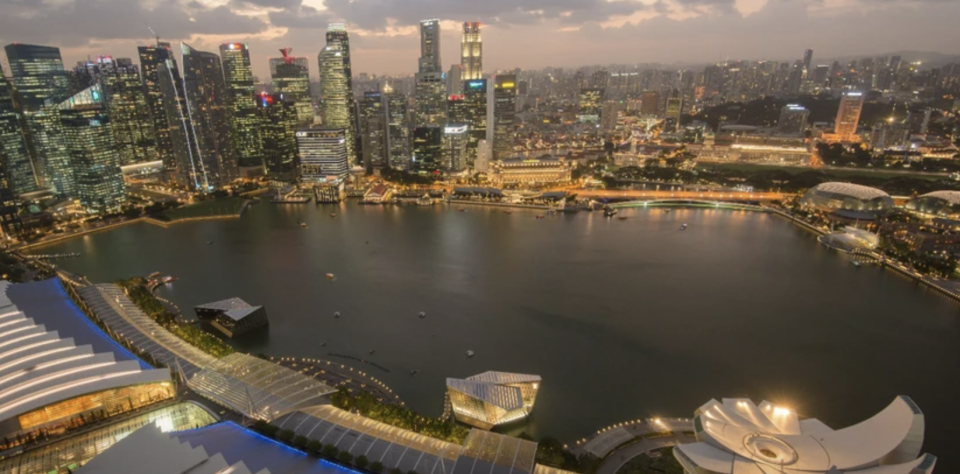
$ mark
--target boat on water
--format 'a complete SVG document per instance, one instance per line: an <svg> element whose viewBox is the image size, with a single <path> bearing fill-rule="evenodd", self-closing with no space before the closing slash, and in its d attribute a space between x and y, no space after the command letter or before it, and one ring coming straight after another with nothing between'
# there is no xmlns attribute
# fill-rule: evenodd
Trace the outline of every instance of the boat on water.
<svg viewBox="0 0 960 474"><path fill-rule="evenodd" d="M616 219L623 221L621 220L625 220L629 217L625 216L620 216Z"/></svg>
<svg viewBox="0 0 960 474"><path fill-rule="evenodd" d="M374 355L376 352L376 350L370 350L368 354L370 355Z"/></svg>
<svg viewBox="0 0 960 474"><path fill-rule="evenodd" d="M308 228L308 226L305 222L301 221L300 220L299 224L301 228L306 229Z"/></svg>
<svg viewBox="0 0 960 474"><path fill-rule="evenodd" d="M161 275L161 273L159 270L148 275L148 279L155 279Z"/></svg>
<svg viewBox="0 0 960 474"><path fill-rule="evenodd" d="M512 211L510 210L504 210L503 213L508 214L512 214Z"/></svg>
<svg viewBox="0 0 960 474"><path fill-rule="evenodd" d="M472 358L473 356L474 358L475 352L471 350L467 350L465 354L467 358Z"/></svg>
<svg viewBox="0 0 960 474"><path fill-rule="evenodd" d="M335 280L336 276L332 273L326 273L325 276L328 280Z"/></svg>
<svg viewBox="0 0 960 474"><path fill-rule="evenodd" d="M862 266L862 263L859 261L854 260L850 262L853 266L858 268Z"/></svg>
<svg viewBox="0 0 960 474"><path fill-rule="evenodd" d="M461 209L460 207L459 212L466 212L466 209L462 208Z"/></svg>
<svg viewBox="0 0 960 474"><path fill-rule="evenodd" d="M546 217L543 215L536 215L535 218L539 220L539 219L543 219Z"/></svg>
<svg viewBox="0 0 960 474"><path fill-rule="evenodd" d="M426 317L426 313L422 311L419 314L419 318L423 319L424 318Z"/></svg>
<svg viewBox="0 0 960 474"><path fill-rule="evenodd" d="M681 225L680 230L682 231L687 229L688 225L689 224L685 223Z"/></svg>
<svg viewBox="0 0 960 474"><path fill-rule="evenodd" d="M174 276L167 276L162 279L163 284L164 283L171 283L175 281L177 281L178 278Z"/></svg>
<svg viewBox="0 0 960 474"><path fill-rule="evenodd" d="M330 216L332 218L336 218L337 216L337 214L335 213L330 213L329 217Z"/></svg>
<svg viewBox="0 0 960 474"><path fill-rule="evenodd" d="M419 372L419 370L411 370L410 373L411 376L414 376L418 374Z"/></svg>
<svg viewBox="0 0 960 474"><path fill-rule="evenodd" d="M325 347L327 344L327 342L326 341L322 341L320 345L321 347Z"/></svg>
<svg viewBox="0 0 960 474"><path fill-rule="evenodd" d="M604 210L604 216L607 217L611 217L615 216L618 212L615 208L605 207Z"/></svg>
<svg viewBox="0 0 960 474"><path fill-rule="evenodd" d="M214 242L211 240L209 240L205 243L208 245L213 245Z"/></svg>
<svg viewBox="0 0 960 474"><path fill-rule="evenodd" d="M335 312L334 315L335 318L340 318L341 314L340 312Z"/></svg>

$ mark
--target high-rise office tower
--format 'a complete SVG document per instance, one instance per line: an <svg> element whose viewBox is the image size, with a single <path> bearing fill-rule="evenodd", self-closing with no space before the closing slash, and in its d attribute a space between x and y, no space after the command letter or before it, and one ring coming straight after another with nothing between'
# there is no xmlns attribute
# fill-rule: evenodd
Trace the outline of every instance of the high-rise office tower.
<svg viewBox="0 0 960 474"><path fill-rule="evenodd" d="M679 95L679 91L675 91L677 96L668 98L665 111L665 119L673 125L672 129L675 131L679 131L683 106L683 98Z"/></svg>
<svg viewBox="0 0 960 474"><path fill-rule="evenodd" d="M334 129L321 129L301 130L296 132L296 137L298 152L300 180L306 184L316 184L331 179L342 179L347 176L349 169L347 155L347 141L345 130L341 128Z"/></svg>
<svg viewBox="0 0 960 474"><path fill-rule="evenodd" d="M180 74L169 43L159 43L154 46L139 46L138 50L140 62L142 83L146 93L146 97L153 125L157 152L159 159L163 161L165 169L175 172L177 164L171 137L171 128L177 128L177 122L168 122L165 100L161 90L161 77L159 73L161 66L171 62L165 68L166 74L173 76L167 79L176 84L181 82ZM171 97L167 100L175 100Z"/></svg>
<svg viewBox="0 0 960 474"><path fill-rule="evenodd" d="M856 134L864 101L863 93L859 92L845 92L842 96L839 106L835 124L834 132L837 141L843 142L856 140L858 138Z"/></svg>
<svg viewBox="0 0 960 474"><path fill-rule="evenodd" d="M70 77L64 68L59 48L44 46L15 43L6 46L5 49L10 66L14 85L22 110L27 113L38 110L49 100L53 105L69 97Z"/></svg>
<svg viewBox="0 0 960 474"><path fill-rule="evenodd" d="M451 172L458 172L463 170L467 167L466 158L467 143L469 139L468 132L468 125L464 124L448 124L444 129L442 140L442 166L444 170Z"/></svg>
<svg viewBox="0 0 960 474"><path fill-rule="evenodd" d="M440 60L440 27L439 20L433 19L420 21L421 45L421 54L418 64L418 71L416 75L416 112L415 123L417 127L434 126L442 126L446 123L445 102L446 97L445 88L445 82Z"/></svg>
<svg viewBox="0 0 960 474"><path fill-rule="evenodd" d="M481 26L480 22L465 22L463 25L463 31L461 41L461 63L463 70L461 79L465 81L483 79L482 64L482 49Z"/></svg>
<svg viewBox="0 0 960 474"><path fill-rule="evenodd" d="M604 94L602 89L596 88L580 89L578 105L579 109L577 116L580 123L591 123L596 124L600 122L602 111Z"/></svg>
<svg viewBox="0 0 960 474"><path fill-rule="evenodd" d="M120 156L117 152L104 97L100 84L96 84L72 96L58 106L63 135L76 188L76 194L87 213L99 214L117 213L126 202L126 189L120 167Z"/></svg>
<svg viewBox="0 0 960 474"><path fill-rule="evenodd" d="M808 78L812 71L811 66L812 68L812 63L813 49L808 49L804 51L803 65L803 69Z"/></svg>
<svg viewBox="0 0 960 474"><path fill-rule="evenodd" d="M279 58L270 58L271 77L273 85L273 92L292 98L296 105L298 120L298 124L312 124L314 119L313 103L310 88L310 81L308 67L308 59L304 57L294 57L290 55L291 48L285 48L280 50L283 56Z"/></svg>
<svg viewBox="0 0 960 474"><path fill-rule="evenodd" d="M467 124L469 120L469 112L467 103L465 99L465 95L450 95L447 100L446 108L447 110L447 124Z"/></svg>
<svg viewBox="0 0 960 474"><path fill-rule="evenodd" d="M515 133L516 98L517 88L515 75L497 75L495 79L493 125L494 132L493 155L493 160L501 160L510 158L513 152L513 141Z"/></svg>
<svg viewBox="0 0 960 474"><path fill-rule="evenodd" d="M264 171L263 146L260 131L260 121L257 114L256 93L248 46L243 43L226 43L220 45L220 53L226 90L226 103L233 146L239 167Z"/></svg>
<svg viewBox="0 0 960 474"><path fill-rule="evenodd" d="M410 171L422 174L439 173L442 167L442 145L443 127L431 126L426 127L418 127L414 128L412 136L412 156L410 166Z"/></svg>
<svg viewBox="0 0 960 474"><path fill-rule="evenodd" d="M113 58L102 56L97 59L97 81L101 86L121 166L158 160L154 127L146 92L142 83L139 68L128 58Z"/></svg>
<svg viewBox="0 0 960 474"><path fill-rule="evenodd" d="M462 67L458 64L452 64L446 76L446 90L448 95L462 95Z"/></svg>
<svg viewBox="0 0 960 474"><path fill-rule="evenodd" d="M347 103L349 115L350 125L348 132L348 152L351 162L351 166L356 166L360 147L359 124L353 87L353 81L351 59L350 41L349 34L343 23L330 23L325 38L328 45L335 41L339 43L342 55L343 65L343 73L346 79Z"/></svg>
<svg viewBox="0 0 960 474"><path fill-rule="evenodd" d="M342 46L340 40L334 37L330 39L319 55L321 104L320 108L323 127L327 129L343 129L347 140L347 146L348 160L351 167L357 164L351 106L349 86L346 74Z"/></svg>
<svg viewBox="0 0 960 474"><path fill-rule="evenodd" d="M22 114L15 108L13 97L13 88L4 75L0 66L0 193L7 191L14 195L32 191L36 189L36 181L27 146L27 138L24 134ZM1 200L6 201L6 196L0 196Z"/></svg>
<svg viewBox="0 0 960 474"><path fill-rule="evenodd" d="M475 79L464 82L463 104L465 117L464 122L469 126L468 131L469 139L467 145L467 165L473 167L478 154L478 144L480 140L486 140L487 135L488 103L487 91L488 85L486 79Z"/></svg>
<svg viewBox="0 0 960 474"><path fill-rule="evenodd" d="M439 19L430 19L420 21L421 55L419 59L419 72L432 72L443 73L440 57L441 52L440 45L441 33Z"/></svg>
<svg viewBox="0 0 960 474"><path fill-rule="evenodd" d="M620 112L623 108L622 102L614 100L609 100L604 103L600 121L601 129L602 130L607 132L615 130L619 123L619 118Z"/></svg>
<svg viewBox="0 0 960 474"><path fill-rule="evenodd" d="M484 173L489 172L490 166L492 159L492 150L490 144L486 139L480 139L477 145L477 154L474 167L475 171Z"/></svg>
<svg viewBox="0 0 960 474"><path fill-rule="evenodd" d="M658 92L648 91L641 96L641 108L640 110L641 116L650 117L655 117L660 115L660 95Z"/></svg>
<svg viewBox="0 0 960 474"><path fill-rule="evenodd" d="M408 100L406 95L399 91L395 91L387 85L384 89L386 109L385 113L387 125L387 144L388 164L390 168L404 170L408 169L410 160L410 140L407 116L408 110Z"/></svg>
<svg viewBox="0 0 960 474"><path fill-rule="evenodd" d="M21 108L27 129L28 148L30 152L35 181L41 187L50 187L54 173L50 169L49 163L60 161L63 155L63 144L56 136L59 121L51 108L69 96L70 81L69 76L63 66L59 48L44 46L14 43L5 47L8 60L10 65L17 102Z"/></svg>
<svg viewBox="0 0 960 474"><path fill-rule="evenodd" d="M294 179L297 172L297 149L296 134L298 123L297 103L292 97L277 93L270 95L264 93L257 97L257 114L260 123L263 157L267 175L273 179L287 181Z"/></svg>
<svg viewBox="0 0 960 474"><path fill-rule="evenodd" d="M183 69L183 95L186 105L186 113L189 123L184 133L188 134L185 141L194 145L184 154L181 150L179 169L182 181L191 188L208 191L227 184L238 176L238 166L232 145L226 96L226 90L220 58L217 54L197 50L181 42L181 61Z"/></svg>
<svg viewBox="0 0 960 474"><path fill-rule="evenodd" d="M364 93L358 105L359 109L360 131L362 139L362 166L368 170L378 169L388 167L387 148L387 123L386 110L381 92L377 91L369 91Z"/></svg>
<svg viewBox="0 0 960 474"><path fill-rule="evenodd" d="M787 104L781 110L777 128L778 133L789 134L800 134L804 132L810 111L801 105L795 104Z"/></svg>

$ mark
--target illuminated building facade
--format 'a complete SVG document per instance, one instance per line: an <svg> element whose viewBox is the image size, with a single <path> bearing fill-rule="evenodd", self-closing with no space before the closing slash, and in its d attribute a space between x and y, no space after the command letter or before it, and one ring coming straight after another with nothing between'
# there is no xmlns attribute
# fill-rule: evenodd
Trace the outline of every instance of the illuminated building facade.
<svg viewBox="0 0 960 474"><path fill-rule="evenodd" d="M464 22L461 40L461 52L462 80L465 81L478 80L483 78L482 58L482 48L481 25L479 22Z"/></svg>
<svg viewBox="0 0 960 474"><path fill-rule="evenodd" d="M316 184L327 181L331 178L336 179L342 179L346 177L350 168L348 164L346 133L344 129L313 129L296 131L296 138L298 153L300 180L305 184Z"/></svg>
<svg viewBox="0 0 960 474"><path fill-rule="evenodd" d="M806 128L807 121L810 111L801 105L795 104L787 104L781 110L777 128L777 133L788 134L802 134Z"/></svg>
<svg viewBox="0 0 960 474"><path fill-rule="evenodd" d="M264 165L269 178L285 181L294 180L297 170L297 149L296 134L298 123L298 112L295 100L282 94L276 93L272 95L262 94L257 97L257 113L260 125Z"/></svg>
<svg viewBox="0 0 960 474"><path fill-rule="evenodd" d="M579 123L591 123L596 124L600 122L602 111L604 93L602 89L594 88L580 90L578 105L579 110L577 115Z"/></svg>
<svg viewBox="0 0 960 474"><path fill-rule="evenodd" d="M571 167L564 160L549 156L544 156L532 159L514 158L503 160L497 160L492 163L491 181L499 185L526 185L553 184L570 182L572 178Z"/></svg>
<svg viewBox="0 0 960 474"><path fill-rule="evenodd" d="M407 124L408 106L407 96L401 92L385 89L385 96L387 131L387 144L388 164L390 168L404 170L408 169L410 162L410 136Z"/></svg>
<svg viewBox="0 0 960 474"><path fill-rule="evenodd" d="M447 390L453 413L457 421L485 430L526 418L532 411L541 382L541 376L489 371L463 379L448 378L446 382Z"/></svg>
<svg viewBox="0 0 960 474"><path fill-rule="evenodd" d="M98 57L99 79L103 92L121 166L156 161L158 158L153 121L150 115L150 108L137 66L128 58Z"/></svg>
<svg viewBox="0 0 960 474"><path fill-rule="evenodd" d="M282 94L293 99L297 110L298 124L305 125L312 124L315 114L310 89L310 80L308 66L308 59L304 57L295 57L290 55L292 48L284 48L280 50L283 56L279 58L270 58L270 64L271 76L274 93Z"/></svg>
<svg viewBox="0 0 960 474"><path fill-rule="evenodd" d="M921 217L938 217L956 220L960 220L960 192L956 191L936 191L913 198L905 204L905 209Z"/></svg>
<svg viewBox="0 0 960 474"><path fill-rule="evenodd" d="M679 130L683 106L683 101L682 97L672 97L667 99L666 108L664 118L673 125L672 130L675 131Z"/></svg>
<svg viewBox="0 0 960 474"><path fill-rule="evenodd" d="M458 172L466 169L467 165L466 152L469 139L468 131L469 127L465 124L451 124L444 127L444 133L442 139L442 162L444 170L451 172Z"/></svg>
<svg viewBox="0 0 960 474"><path fill-rule="evenodd" d="M441 170L443 157L442 146L443 127L429 126L431 127L418 127L414 128L412 136L412 154L410 167L410 171L422 174L433 173L437 173Z"/></svg>
<svg viewBox="0 0 960 474"><path fill-rule="evenodd" d="M843 217L861 219L872 219L893 209L894 201L887 193L878 189L850 183L834 182L826 182L809 189L800 200L800 205L805 208L822 212L832 213Z"/></svg>
<svg viewBox="0 0 960 474"><path fill-rule="evenodd" d="M843 142L852 142L859 141L859 137L857 133L858 124L864 102L864 96L862 92L845 92L842 97L839 106L834 128L834 134L825 137L828 141Z"/></svg>
<svg viewBox="0 0 960 474"><path fill-rule="evenodd" d="M348 137L348 156L350 160L351 166L356 166L360 149L359 125L353 86L350 40L349 34L343 23L330 23L325 36L326 44L337 43L341 49L343 66L342 72L346 82L346 100L350 125L347 129ZM331 127L324 123L324 127ZM322 75L321 77L321 88L322 86Z"/></svg>
<svg viewBox="0 0 960 474"><path fill-rule="evenodd" d="M694 432L698 442L678 445L672 452L687 474L730 474L770 472L824 474L930 474L936 465L936 456L921 453L924 435L924 415L910 398L900 395L886 408L871 418L844 429L834 430L817 419L800 419L794 410L765 401L758 405L747 399L712 400L699 408L694 416Z"/></svg>
<svg viewBox="0 0 960 474"><path fill-rule="evenodd" d="M498 160L509 158L512 154L514 137L516 130L516 122L515 124L517 88L515 75L499 75L495 78L493 129L493 159Z"/></svg>
<svg viewBox="0 0 960 474"><path fill-rule="evenodd" d="M377 91L367 91L359 103L359 110L362 150L362 164L365 169L370 170L387 167L387 123L386 110L382 94Z"/></svg>
<svg viewBox="0 0 960 474"><path fill-rule="evenodd" d="M105 214L119 212L127 200L126 189L120 167L120 157L114 145L114 137L100 84L96 84L75 95L58 106L64 141L77 196L86 212L93 214Z"/></svg>
<svg viewBox="0 0 960 474"><path fill-rule="evenodd" d="M414 123L417 127L436 126L443 126L446 122L445 102L446 96L446 85L440 59L440 22L436 19L420 21L421 47L421 55L418 62L418 71L415 78L416 84L416 114Z"/></svg>
<svg viewBox="0 0 960 474"><path fill-rule="evenodd" d="M48 101L58 103L66 98L69 94L70 83L68 74L64 68L59 48L46 46L14 43L4 47L11 70L13 81L22 110L27 113L39 110Z"/></svg>
<svg viewBox="0 0 960 474"><path fill-rule="evenodd" d="M475 79L464 82L463 104L465 109L463 122L469 126L469 140L467 146L467 165L473 167L478 155L478 142L487 138L488 83L486 79Z"/></svg>
<svg viewBox="0 0 960 474"><path fill-rule="evenodd" d="M0 361L0 425L1 449L10 449L34 437L53 437L102 419L136 410L173 397L176 393L168 369L152 369L118 346L105 335L94 329L88 329L89 321L75 320L84 317L67 299L56 279L28 284L14 290L9 282L0 282L0 304L5 308L0 315ZM41 314L28 299L42 298L51 305Z"/></svg>
<svg viewBox="0 0 960 474"><path fill-rule="evenodd" d="M226 93L226 102L230 123L231 136L238 165L245 168L264 168L264 163L259 119L257 113L256 94L248 46L243 43L228 43L220 45L220 55L222 62Z"/></svg>
<svg viewBox="0 0 960 474"><path fill-rule="evenodd" d="M171 52L169 43L159 43L155 46L139 46L138 50L140 62L142 83L145 90L149 111L152 121L157 153L165 168L169 170L177 170L177 161L171 136L172 130L179 130L178 121L172 123L168 121L166 101L175 101L180 100L175 96L164 96L161 87L161 65L167 74L175 76L171 82L178 85L181 81L174 56Z"/></svg>
<svg viewBox="0 0 960 474"><path fill-rule="evenodd" d="M354 131L351 119L351 94L344 58L345 53L338 37L329 37L327 44L319 55L321 86L321 115L324 128L329 129L343 129L346 135L348 159L351 167L356 164L356 152L354 144Z"/></svg>
<svg viewBox="0 0 960 474"><path fill-rule="evenodd" d="M27 146L27 141L22 129L22 115L14 106L12 87L4 75L0 66L0 181L0 188L7 190L15 195L32 191L36 188L36 181Z"/></svg>
<svg viewBox="0 0 960 474"><path fill-rule="evenodd" d="M183 91L186 102L186 111L190 121L189 133L193 136L196 152L189 162L183 162L179 168L183 180L194 189L209 191L229 183L238 177L238 167L232 141L227 106L227 94L220 57L216 54L197 50L181 42L183 74Z"/></svg>

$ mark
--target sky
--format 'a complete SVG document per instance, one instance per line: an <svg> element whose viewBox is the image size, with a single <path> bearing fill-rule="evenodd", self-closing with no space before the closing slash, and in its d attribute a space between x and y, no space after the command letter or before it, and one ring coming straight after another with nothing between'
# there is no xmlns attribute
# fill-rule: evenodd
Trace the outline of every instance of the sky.
<svg viewBox="0 0 960 474"><path fill-rule="evenodd" d="M168 42L184 41L199 50L216 51L223 42L244 42L250 46L254 74L268 79L268 58L279 56L279 48L292 47L294 55L309 58L311 76L317 78L317 56L324 42L324 33L329 22L344 22L351 34L351 55L354 73L409 74L415 71L419 54L418 24L421 19L440 18L443 32L441 42L443 68L458 62L461 22L482 21L484 72L515 68L574 67L600 64L667 63L704 63L727 59L799 60L807 47L815 50L814 59L850 56L866 56L905 50L960 54L960 29L954 26L960 15L960 0L1 0L0 5L0 44L17 42L60 46L67 68L80 60L103 54L137 59L137 46L154 43L150 27Z"/></svg>

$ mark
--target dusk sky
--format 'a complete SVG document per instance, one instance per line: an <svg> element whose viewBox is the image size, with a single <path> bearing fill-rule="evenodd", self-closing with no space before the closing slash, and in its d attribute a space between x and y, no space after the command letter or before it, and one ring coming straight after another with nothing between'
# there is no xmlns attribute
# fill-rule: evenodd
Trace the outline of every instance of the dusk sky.
<svg viewBox="0 0 960 474"><path fill-rule="evenodd" d="M186 41L198 49L217 51L219 43L236 41L250 44L254 72L263 79L268 78L267 58L279 56L278 48L292 46L296 55L309 57L311 76L318 76L316 62L328 22L345 22L351 34L354 72L405 74L415 72L419 52L418 21L432 17L443 20L443 68L458 62L459 32L462 21L483 21L484 72L517 67L530 69L551 66L572 67L595 64L651 62L705 62L725 58L793 60L801 57L805 48L814 48L814 58L866 55L905 50L958 53L960 30L954 26L960 15L960 0L392 0L3 0L0 4L0 42L19 42L60 46L68 69L78 60L100 54L136 58L136 46L153 42L147 24L156 30L165 42Z"/></svg>

